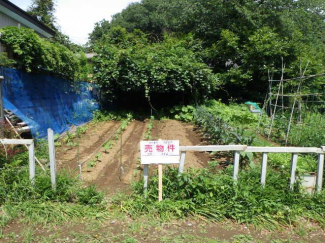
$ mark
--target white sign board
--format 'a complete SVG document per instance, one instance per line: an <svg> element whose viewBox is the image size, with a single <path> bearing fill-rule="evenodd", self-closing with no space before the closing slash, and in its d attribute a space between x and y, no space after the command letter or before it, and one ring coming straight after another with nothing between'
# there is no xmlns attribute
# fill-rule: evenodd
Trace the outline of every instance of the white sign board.
<svg viewBox="0 0 325 243"><path fill-rule="evenodd" d="M163 140L159 141L140 141L141 160L141 164L178 164L179 162L179 140Z"/></svg>

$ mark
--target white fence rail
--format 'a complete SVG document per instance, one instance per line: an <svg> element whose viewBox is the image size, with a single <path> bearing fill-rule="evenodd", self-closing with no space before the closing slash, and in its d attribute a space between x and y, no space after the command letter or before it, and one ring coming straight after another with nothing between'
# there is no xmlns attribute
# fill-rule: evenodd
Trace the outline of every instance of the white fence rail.
<svg viewBox="0 0 325 243"><path fill-rule="evenodd" d="M35 147L34 140L32 139L0 139L0 146L11 145L25 145L28 147L29 155L29 177L32 184L33 186L35 183L35 173L36 169L35 162ZM53 130L49 128L48 131L48 137L49 153L50 165L51 181L52 187L55 191L56 187L56 168L55 155L54 134Z"/></svg>
<svg viewBox="0 0 325 243"><path fill-rule="evenodd" d="M35 172L35 149L34 140L32 139L0 139L0 144L4 145L2 146L9 145L26 145L28 146L29 156L29 177L31 181L32 184L34 184Z"/></svg>
<svg viewBox="0 0 325 243"><path fill-rule="evenodd" d="M322 187L323 173L324 167L324 163L325 145L320 148L314 147L258 147L242 145L218 145L216 146L180 146L181 155L179 167L179 173L183 173L187 151L205 151L209 152L216 151L222 151L227 152L234 151L234 160L233 179L237 181L239 169L240 157L240 152L247 152L262 153L262 161L260 182L264 188L266 183L267 161L268 157L268 153L292 153L290 179L290 187L292 190L296 179L296 171L298 158L298 154L305 154L307 153L318 154L318 162L317 171L316 188L317 192L321 191Z"/></svg>

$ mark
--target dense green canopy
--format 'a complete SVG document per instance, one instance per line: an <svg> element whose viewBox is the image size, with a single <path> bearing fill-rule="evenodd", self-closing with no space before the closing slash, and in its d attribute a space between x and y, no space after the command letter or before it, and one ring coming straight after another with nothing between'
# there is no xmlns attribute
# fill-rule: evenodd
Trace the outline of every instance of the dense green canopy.
<svg viewBox="0 0 325 243"><path fill-rule="evenodd" d="M105 39L96 45L96 52L99 54L93 58L94 71L94 77L106 92L112 100L120 96L137 97L137 102L141 102L141 98L145 98L150 101L149 99L160 95L162 99L171 99L178 102L182 101L186 102L190 100L199 100L205 98L218 88L218 80L211 70L195 52L197 47L195 42L191 36L187 36L182 39L166 35L163 42L154 43L150 43L144 33L137 30L127 33L125 29L120 27L113 27L108 33Z"/></svg>
<svg viewBox="0 0 325 243"><path fill-rule="evenodd" d="M325 2L321 0L297 0L293 1L271 0L166 0L142 0L141 2L131 4L120 13L113 16L112 22L104 21L98 23L90 37L90 43L94 46L96 42L107 38L107 34L112 27L120 26L131 32L138 29L147 34L149 42L159 43L172 32L176 42L177 36L181 42L184 35L191 34L196 41L201 43L201 48L192 51L209 66L222 82L225 90L232 96L247 97L261 99L267 90L268 69L279 77L283 58L286 68L285 77L291 77L300 75L300 65L304 67L309 62L306 74L324 73L325 49L324 39L325 35Z"/></svg>

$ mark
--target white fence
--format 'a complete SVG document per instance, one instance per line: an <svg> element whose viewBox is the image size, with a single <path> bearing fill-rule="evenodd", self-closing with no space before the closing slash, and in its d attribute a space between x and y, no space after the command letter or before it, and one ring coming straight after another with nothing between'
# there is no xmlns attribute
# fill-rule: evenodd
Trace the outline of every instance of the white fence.
<svg viewBox="0 0 325 243"><path fill-rule="evenodd" d="M2 144L3 146L8 145L26 145L28 149L29 153L29 176L30 180L33 185L35 184L35 170L36 172L35 163L35 147L34 140L32 139L0 139L0 145ZM49 151L50 167L51 181L52 187L55 191L56 187L56 168L55 155L54 134L53 130L49 128L48 131L48 141Z"/></svg>
<svg viewBox="0 0 325 243"><path fill-rule="evenodd" d="M304 154L309 153L318 155L317 178L316 185L316 189L318 192L322 189L323 171L324 167L324 163L325 145L320 148L314 147L258 147L242 145L220 145L218 146L180 146L181 155L179 167L179 173L182 173L184 169L186 154L187 151L204 151L211 152L215 151L226 152L234 151L234 162L233 179L237 181L239 169L240 156L240 152L247 152L262 153L262 160L261 173L260 182L264 188L266 183L267 161L268 157L268 153L292 153L290 179L290 187L292 190L296 179L296 171L298 158L298 154Z"/></svg>
<svg viewBox="0 0 325 243"><path fill-rule="evenodd" d="M0 139L0 144L4 145L26 145L28 146L29 156L29 177L31 181L32 184L34 184L35 172L35 149L34 140L32 139Z"/></svg>

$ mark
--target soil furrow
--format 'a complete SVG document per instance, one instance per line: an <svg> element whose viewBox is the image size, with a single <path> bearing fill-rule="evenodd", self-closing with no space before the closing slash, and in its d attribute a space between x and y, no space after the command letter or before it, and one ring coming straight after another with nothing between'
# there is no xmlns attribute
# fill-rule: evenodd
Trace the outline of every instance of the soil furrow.
<svg viewBox="0 0 325 243"><path fill-rule="evenodd" d="M120 170L121 165L120 158L120 141L117 141L112 149L109 154L105 155L100 163L100 167L96 168L96 172L91 176L86 177L88 182L89 181L97 185L101 189L105 191L114 192L121 189L125 188L126 184L130 183L130 178L126 176L134 169L137 164L137 158L139 151L139 143L142 138L146 128L146 123L139 121L133 121L126 130L123 134L122 139L122 169Z"/></svg>
<svg viewBox="0 0 325 243"><path fill-rule="evenodd" d="M86 134L82 134L80 139L76 138L74 140L75 143L79 144L79 152L78 150L78 146L70 147L66 146L62 146L58 151L57 155L58 167L61 168L72 169L76 169L78 164L78 159L80 163L89 156L95 150L100 146L113 134L120 124L120 122L112 121L93 125L87 130ZM78 152L79 154L79 160L78 157Z"/></svg>

